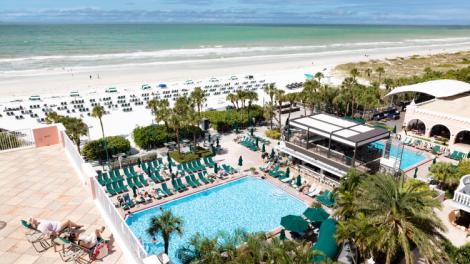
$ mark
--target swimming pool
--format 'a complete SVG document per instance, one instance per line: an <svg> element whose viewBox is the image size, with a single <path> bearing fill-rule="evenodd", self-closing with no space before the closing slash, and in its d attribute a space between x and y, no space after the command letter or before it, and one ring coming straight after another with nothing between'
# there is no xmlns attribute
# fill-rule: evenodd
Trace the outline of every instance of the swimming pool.
<svg viewBox="0 0 470 264"><path fill-rule="evenodd" d="M427 157L421 152L414 151L407 148L404 148L400 165L400 170L405 170L425 160ZM390 155L396 158L397 158L398 150L397 146L392 144L391 148ZM383 150L384 148L384 143L379 141L377 142L371 143L372 146L378 149Z"/></svg>
<svg viewBox="0 0 470 264"><path fill-rule="evenodd" d="M247 232L270 231L279 226L281 217L290 214L301 215L307 207L305 203L265 180L251 177L246 177L170 202L160 206L165 210L171 209L174 214L183 218L184 222L184 233L182 237L176 235L171 238L169 250L170 257L174 262L179 263L175 256L176 250L187 242L194 234L198 232L206 236L213 236L219 231L233 232L236 228L242 228ZM151 237L145 234L151 217L160 214L159 206L133 214L126 221L134 234L143 242L145 250L150 254L156 254L163 251L163 240L158 236L156 245L151 243Z"/></svg>

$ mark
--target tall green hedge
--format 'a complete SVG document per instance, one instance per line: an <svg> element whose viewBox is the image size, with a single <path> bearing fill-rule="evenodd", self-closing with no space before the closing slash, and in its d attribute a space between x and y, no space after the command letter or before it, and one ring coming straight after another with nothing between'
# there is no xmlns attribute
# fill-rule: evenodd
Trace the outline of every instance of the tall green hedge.
<svg viewBox="0 0 470 264"><path fill-rule="evenodd" d="M163 147L163 144L168 141L176 141L176 136L174 130L169 129L168 134L165 126L161 125L151 125L144 127L138 127L134 129L133 133L134 141L136 145L143 149L147 150L154 149L159 147ZM184 139L193 140L193 131L196 135L196 138L200 138L202 134L201 128L197 127L188 127L180 130L180 140Z"/></svg>
<svg viewBox="0 0 470 264"><path fill-rule="evenodd" d="M217 110L202 112L202 116L208 118L211 123L211 126L219 132L226 132L231 131L234 127L236 121L240 129L245 128L251 125L251 120L254 116L256 122L264 121L263 110L261 106L253 105L251 107L247 107L243 109L233 109L221 111L215 111Z"/></svg>
<svg viewBox="0 0 470 264"><path fill-rule="evenodd" d="M94 140L89 142L84 145L82 152L83 156L88 160L106 160L106 152L104 147L105 145L102 138L98 140ZM122 136L111 136L106 138L106 145L110 159L114 155L120 153L125 153L129 152L130 148L130 142Z"/></svg>

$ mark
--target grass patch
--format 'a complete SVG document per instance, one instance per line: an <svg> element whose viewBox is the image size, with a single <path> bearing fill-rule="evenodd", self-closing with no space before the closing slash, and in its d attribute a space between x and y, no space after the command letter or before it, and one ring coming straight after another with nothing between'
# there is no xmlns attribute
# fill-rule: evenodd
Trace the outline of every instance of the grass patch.
<svg viewBox="0 0 470 264"><path fill-rule="evenodd" d="M454 67L454 64L441 64L437 65L437 67L447 68Z"/></svg>
<svg viewBox="0 0 470 264"><path fill-rule="evenodd" d="M172 151L171 150L170 155L173 159L179 163L184 163L190 161L199 159L203 157L207 157L212 155L212 152L209 150L201 147L197 147L196 151L191 152L187 153L180 153L176 150L177 151Z"/></svg>
<svg viewBox="0 0 470 264"><path fill-rule="evenodd" d="M267 137L272 139L279 140L281 136L281 134L279 130L280 129L270 129L266 131L265 134Z"/></svg>

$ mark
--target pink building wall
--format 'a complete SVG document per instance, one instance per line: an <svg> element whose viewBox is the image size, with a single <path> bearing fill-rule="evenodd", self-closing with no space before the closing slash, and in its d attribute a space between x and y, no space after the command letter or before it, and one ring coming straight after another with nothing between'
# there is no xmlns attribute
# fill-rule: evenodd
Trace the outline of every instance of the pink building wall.
<svg viewBox="0 0 470 264"><path fill-rule="evenodd" d="M32 129L36 147L41 147L53 145L60 144L62 140L60 139L59 132L57 126L53 125L54 126L49 126L38 128L36 128Z"/></svg>

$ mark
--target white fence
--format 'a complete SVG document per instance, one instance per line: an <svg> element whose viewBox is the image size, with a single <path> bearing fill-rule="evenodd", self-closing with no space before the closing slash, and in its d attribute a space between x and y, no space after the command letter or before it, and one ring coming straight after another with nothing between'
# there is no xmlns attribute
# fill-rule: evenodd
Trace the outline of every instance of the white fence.
<svg viewBox="0 0 470 264"><path fill-rule="evenodd" d="M459 191L455 191L453 200L461 205L465 206L469 208L470 208L470 195L464 193Z"/></svg>
<svg viewBox="0 0 470 264"><path fill-rule="evenodd" d="M132 256L135 262L139 264L143 264L143 259L147 257L147 253L146 252L139 241L135 236L116 209L113 203L100 185L95 177L93 177L94 184L93 184L97 202L100 206L102 210L102 213L106 214L106 216L109 221L108 225L112 225L115 235L116 239L120 239L122 243L119 244L124 247L125 247Z"/></svg>
<svg viewBox="0 0 470 264"><path fill-rule="evenodd" d="M7 151L13 149L33 147L35 146L35 142L33 134L31 129L21 129L23 130L8 131L0 132L0 151Z"/></svg>
<svg viewBox="0 0 470 264"><path fill-rule="evenodd" d="M85 162L77 150L77 147L67 135L63 129L62 131L58 132L61 134L64 144L64 149L71 163L84 184L87 184L87 179L85 178L87 174L87 173L83 171L83 167L85 163Z"/></svg>

